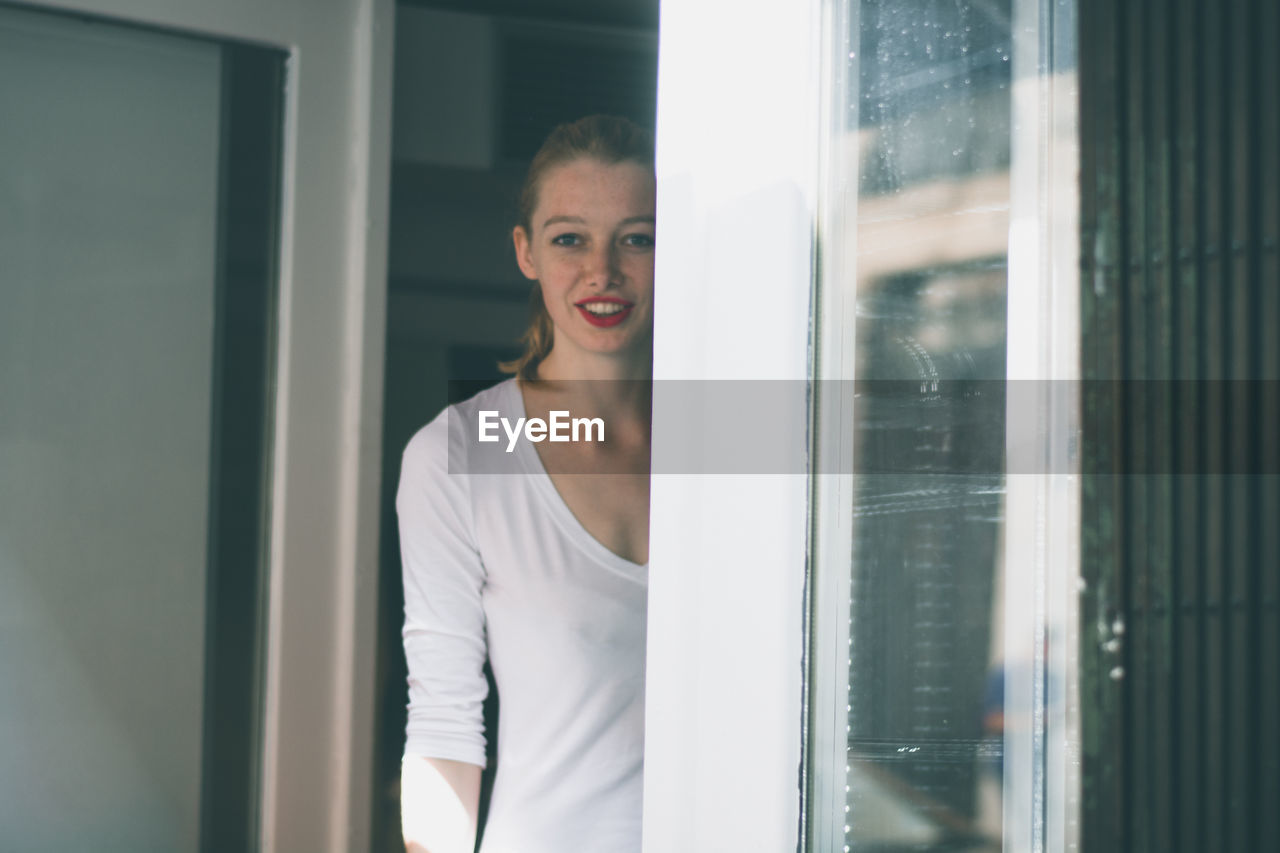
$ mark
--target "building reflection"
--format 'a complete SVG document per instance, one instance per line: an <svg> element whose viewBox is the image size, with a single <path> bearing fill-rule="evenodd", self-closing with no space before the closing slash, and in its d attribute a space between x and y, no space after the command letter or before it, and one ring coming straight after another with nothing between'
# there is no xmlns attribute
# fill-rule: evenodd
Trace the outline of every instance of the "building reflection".
<svg viewBox="0 0 1280 853"><path fill-rule="evenodd" d="M854 850L1000 850L1001 844L1001 765L1004 725L1017 723L1003 706L1002 563L1004 527L1004 441L1012 93L1010 3L859 2L850 66L846 169L857 174L856 216L847 217L857 297L857 454L862 461L856 487L851 622L847 844ZM917 380L915 395L876 393L884 381Z"/></svg>

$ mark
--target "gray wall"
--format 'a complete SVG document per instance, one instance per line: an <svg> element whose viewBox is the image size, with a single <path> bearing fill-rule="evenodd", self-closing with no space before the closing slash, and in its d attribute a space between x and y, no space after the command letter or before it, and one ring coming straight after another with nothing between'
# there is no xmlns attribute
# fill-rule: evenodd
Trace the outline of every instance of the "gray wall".
<svg viewBox="0 0 1280 853"><path fill-rule="evenodd" d="M510 234L515 218L515 199L524 174L522 166L495 162L498 99L494 87L499 21L492 16L453 13L405 6L397 10L392 192L390 225L386 424L387 487L393 489L400 451L410 434L446 403L447 353L454 346L503 346L512 344L525 327L528 284L516 267Z"/></svg>
<svg viewBox="0 0 1280 853"><path fill-rule="evenodd" d="M204 663L205 584L219 90L219 52L205 43L0 10L0 322L0 811L0 850L184 851L197 848Z"/></svg>

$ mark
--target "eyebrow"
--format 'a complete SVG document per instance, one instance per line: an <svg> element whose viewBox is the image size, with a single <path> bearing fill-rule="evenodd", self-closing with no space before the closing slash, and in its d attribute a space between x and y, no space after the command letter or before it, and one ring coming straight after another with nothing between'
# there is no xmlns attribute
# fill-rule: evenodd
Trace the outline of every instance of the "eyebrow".
<svg viewBox="0 0 1280 853"><path fill-rule="evenodd" d="M585 224L585 220L581 217L565 215L551 216L543 224L544 229L554 224L564 223L579 224ZM641 223L656 224L655 216L646 214L629 217L623 220L619 224L623 226L632 224Z"/></svg>

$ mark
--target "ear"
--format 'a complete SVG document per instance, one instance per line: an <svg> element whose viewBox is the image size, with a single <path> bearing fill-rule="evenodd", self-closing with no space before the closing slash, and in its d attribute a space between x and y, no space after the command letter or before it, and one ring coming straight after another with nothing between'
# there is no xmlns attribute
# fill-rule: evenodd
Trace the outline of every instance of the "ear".
<svg viewBox="0 0 1280 853"><path fill-rule="evenodd" d="M530 236L523 226L518 225L513 228L513 240L517 262L522 273L529 279L534 280L538 278L532 257Z"/></svg>

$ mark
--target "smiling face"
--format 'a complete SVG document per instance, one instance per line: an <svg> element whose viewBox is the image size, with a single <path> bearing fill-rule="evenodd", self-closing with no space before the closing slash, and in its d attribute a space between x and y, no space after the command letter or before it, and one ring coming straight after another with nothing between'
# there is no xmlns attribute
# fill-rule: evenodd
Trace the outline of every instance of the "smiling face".
<svg viewBox="0 0 1280 853"><path fill-rule="evenodd" d="M647 168L635 162L606 163L582 157L550 169L538 183L536 204L527 227L517 225L513 235L518 263L525 276L540 282L543 299L554 326L554 339L547 366L572 369L580 360L601 357L631 359L647 364L651 347L654 264L655 178Z"/></svg>

